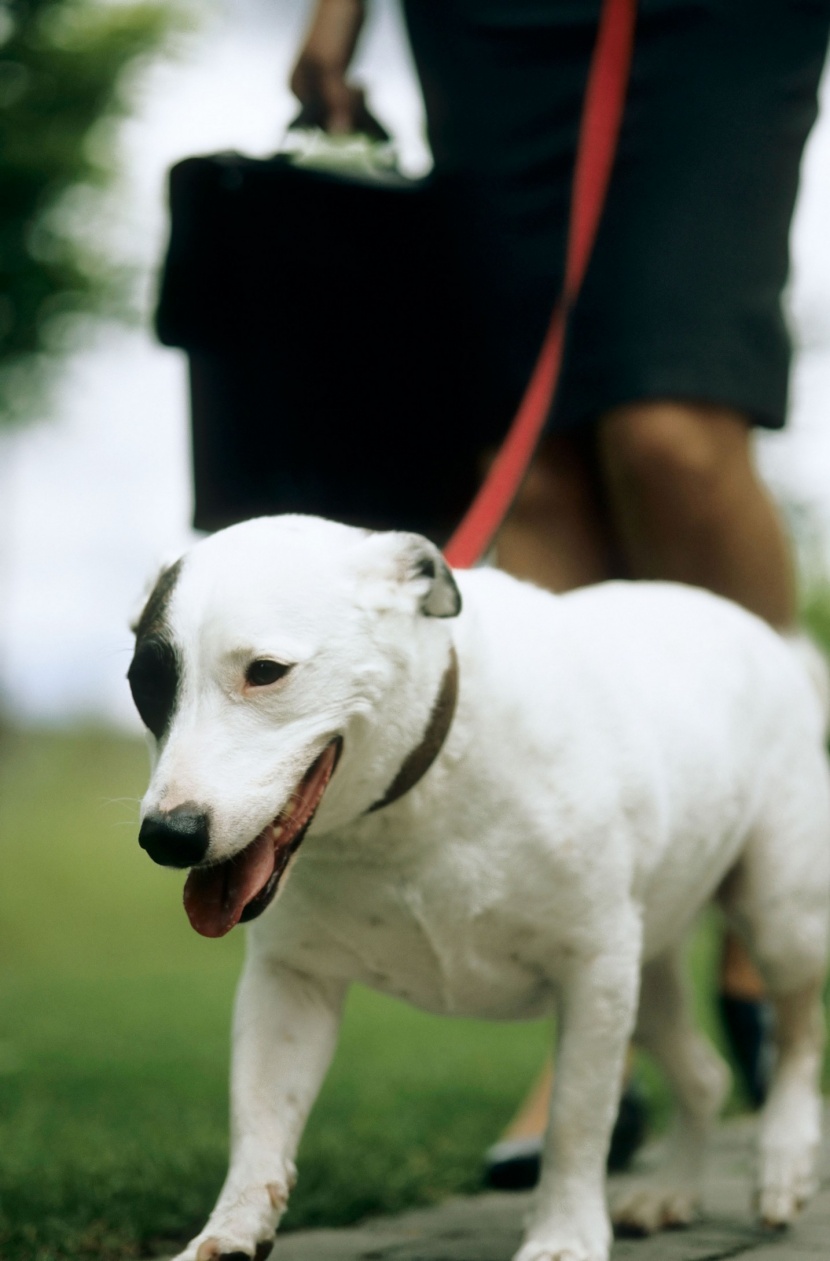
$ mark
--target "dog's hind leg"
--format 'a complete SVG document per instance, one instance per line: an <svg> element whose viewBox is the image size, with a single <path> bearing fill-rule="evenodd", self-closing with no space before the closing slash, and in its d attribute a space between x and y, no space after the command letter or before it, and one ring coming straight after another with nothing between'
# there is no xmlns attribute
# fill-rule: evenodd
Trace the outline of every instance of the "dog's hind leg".
<svg viewBox="0 0 830 1261"><path fill-rule="evenodd" d="M624 1231L646 1235L666 1227L685 1225L691 1221L699 1204L702 1167L706 1137L728 1091L729 1071L710 1043L694 1027L687 998L681 948L675 947L645 966L642 978L640 1004L634 1037L636 1044L652 1055L666 1075L677 1099L678 1110L665 1161L659 1173L639 1179L613 1202L612 1215L615 1225Z"/></svg>
<svg viewBox="0 0 830 1261"><path fill-rule="evenodd" d="M757 1202L761 1220L771 1228L788 1224L813 1192L821 1126L820 1079L824 1038L824 1017L821 998L826 965L830 911L830 818L826 792L815 791L805 800L784 799L754 832L739 865L722 890L721 901L744 934L767 988L774 1009L776 1058L769 1095L760 1120Z"/></svg>
<svg viewBox="0 0 830 1261"><path fill-rule="evenodd" d="M770 1093L761 1118L757 1199L759 1214L764 1224L771 1227L784 1226L793 1220L815 1189L815 1170L820 1144L822 1106L819 1085L824 1037L824 1019L821 998L822 985L818 978L790 994L773 996L776 1025L777 1062Z"/></svg>

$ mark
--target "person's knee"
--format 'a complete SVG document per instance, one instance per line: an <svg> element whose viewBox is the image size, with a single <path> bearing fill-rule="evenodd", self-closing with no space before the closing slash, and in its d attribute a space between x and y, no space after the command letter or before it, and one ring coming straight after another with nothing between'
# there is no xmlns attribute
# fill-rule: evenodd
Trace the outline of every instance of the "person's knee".
<svg viewBox="0 0 830 1261"><path fill-rule="evenodd" d="M618 407L603 417L598 430L598 446L603 472L612 494L634 501L641 507L670 505L672 511L707 515L718 512L735 487L736 481L751 469L748 424L738 413L702 405L667 402L648 402Z"/></svg>
<svg viewBox="0 0 830 1261"><path fill-rule="evenodd" d="M601 581L611 576L616 566L608 535L606 517L598 494L591 453L585 444L563 436L557 436L543 441L514 503L496 539L498 565L519 578L526 579L552 591L560 592Z"/></svg>

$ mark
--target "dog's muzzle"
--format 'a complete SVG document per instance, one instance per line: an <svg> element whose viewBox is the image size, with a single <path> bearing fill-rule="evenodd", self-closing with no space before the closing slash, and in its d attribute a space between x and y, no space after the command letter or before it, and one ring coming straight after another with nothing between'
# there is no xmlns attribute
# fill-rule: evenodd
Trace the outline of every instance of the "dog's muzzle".
<svg viewBox="0 0 830 1261"><path fill-rule="evenodd" d="M142 822L139 834L139 844L158 865L176 868L190 867L204 860L209 844L208 816L186 804L165 813L148 814Z"/></svg>
<svg viewBox="0 0 830 1261"><path fill-rule="evenodd" d="M250 843L227 859L209 864L193 863L184 888L184 906L192 926L201 934L208 937L222 937L239 922L247 922L259 916L272 901L283 878L314 817L339 759L343 737L335 736L314 760L287 799L284 808Z"/></svg>

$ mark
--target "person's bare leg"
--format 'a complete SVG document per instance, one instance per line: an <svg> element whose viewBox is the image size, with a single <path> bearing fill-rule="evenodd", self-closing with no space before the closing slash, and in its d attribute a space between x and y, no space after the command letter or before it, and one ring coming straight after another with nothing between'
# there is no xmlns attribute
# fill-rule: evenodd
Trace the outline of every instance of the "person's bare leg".
<svg viewBox="0 0 830 1261"><path fill-rule="evenodd" d="M502 1139L509 1141L537 1138L544 1133L548 1120L553 1079L553 1062L548 1058L542 1071L535 1080L519 1108L502 1135Z"/></svg>
<svg viewBox="0 0 830 1261"><path fill-rule="evenodd" d="M615 408L600 420L597 437L598 451L613 529L631 577L680 581L705 588L732 599L781 629L793 626L797 612L793 557L781 520L754 467L751 429L743 415L731 409L701 404L651 400Z"/></svg>
<svg viewBox="0 0 830 1261"><path fill-rule="evenodd" d="M594 474L584 449L575 441L566 437L552 437L543 442L512 508L496 539L497 566L518 577L529 580L555 593L601 581L613 574L613 554Z"/></svg>
<svg viewBox="0 0 830 1261"><path fill-rule="evenodd" d="M722 993L734 998L748 1002L755 1002L763 1000L765 993L764 983L740 938L731 932L725 934L720 964L720 981Z"/></svg>

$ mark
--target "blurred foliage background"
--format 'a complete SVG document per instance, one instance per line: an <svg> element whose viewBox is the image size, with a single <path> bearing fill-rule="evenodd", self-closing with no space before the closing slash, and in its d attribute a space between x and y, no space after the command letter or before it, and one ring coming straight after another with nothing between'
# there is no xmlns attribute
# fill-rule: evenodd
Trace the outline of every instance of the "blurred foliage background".
<svg viewBox="0 0 830 1261"><path fill-rule="evenodd" d="M112 124L130 110L130 95L125 83L125 70L170 48L172 37L186 25L185 10L176 0L116 3L99 0L0 0L0 359L0 424L26 419L50 385L62 356L73 346L79 317L93 313L122 317L128 310L124 268L92 244L82 230L97 196L117 177L117 151Z"/></svg>

